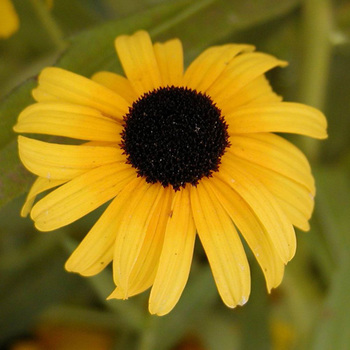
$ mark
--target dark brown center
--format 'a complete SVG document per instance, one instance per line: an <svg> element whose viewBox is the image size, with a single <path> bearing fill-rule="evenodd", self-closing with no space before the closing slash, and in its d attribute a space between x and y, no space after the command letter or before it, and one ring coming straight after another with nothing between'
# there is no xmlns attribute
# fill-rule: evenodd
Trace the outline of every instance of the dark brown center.
<svg viewBox="0 0 350 350"><path fill-rule="evenodd" d="M207 95L187 88L170 86L157 89L143 95L130 107L129 112L124 118L125 125L122 134L122 141L121 146L127 156L127 160L148 183L160 183L165 187L171 185L175 191L189 183L196 186L202 177L208 177L219 168L221 157L229 144L228 140L227 125L221 112Z"/></svg>

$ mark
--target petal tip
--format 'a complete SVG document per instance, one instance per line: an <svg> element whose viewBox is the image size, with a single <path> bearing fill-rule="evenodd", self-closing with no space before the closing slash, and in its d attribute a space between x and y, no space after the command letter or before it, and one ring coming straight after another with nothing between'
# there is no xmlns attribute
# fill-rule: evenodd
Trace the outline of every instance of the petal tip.
<svg viewBox="0 0 350 350"><path fill-rule="evenodd" d="M119 287L118 287L105 299L108 300L116 299L120 300L120 299L124 300L128 300L128 296L126 292L124 291Z"/></svg>
<svg viewBox="0 0 350 350"><path fill-rule="evenodd" d="M149 306L149 312L151 315L162 316L163 316L169 313L172 309L172 308L170 309L166 307L159 307L159 305L155 305L152 303L150 303Z"/></svg>
<svg viewBox="0 0 350 350"><path fill-rule="evenodd" d="M238 303L238 305L242 306L246 304L249 298L248 296L243 296L242 298Z"/></svg>
<svg viewBox="0 0 350 350"><path fill-rule="evenodd" d="M146 40L150 40L150 36L148 32L142 29L137 31L132 34L128 35L124 34L117 36L115 40L115 45L118 46L119 44L120 43L132 37L142 37L148 39Z"/></svg>
<svg viewBox="0 0 350 350"><path fill-rule="evenodd" d="M280 67L284 67L283 68L288 66L289 64L289 62L288 61L280 60L279 59L280 64L279 62Z"/></svg>
<svg viewBox="0 0 350 350"><path fill-rule="evenodd" d="M72 259L70 257L66 262L64 266L64 267L67 272L79 272L75 270L74 265L75 264L72 264L70 260Z"/></svg>
<svg viewBox="0 0 350 350"><path fill-rule="evenodd" d="M30 209L24 206L21 210L20 215L23 219L24 218L27 217L30 212Z"/></svg>
<svg viewBox="0 0 350 350"><path fill-rule="evenodd" d="M35 228L39 231L44 232L48 232L53 230L56 228L51 228L46 226L44 222L44 224L40 222L36 221L38 222L35 222ZM31 219L34 220L32 216L31 214Z"/></svg>
<svg viewBox="0 0 350 350"><path fill-rule="evenodd" d="M30 139L24 136L20 135L18 137L18 143L21 143L22 145L23 141Z"/></svg>

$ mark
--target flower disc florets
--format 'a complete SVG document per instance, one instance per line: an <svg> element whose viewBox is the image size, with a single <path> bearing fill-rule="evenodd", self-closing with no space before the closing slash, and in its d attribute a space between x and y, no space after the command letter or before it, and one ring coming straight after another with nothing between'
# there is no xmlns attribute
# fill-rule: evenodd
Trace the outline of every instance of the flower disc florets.
<svg viewBox="0 0 350 350"><path fill-rule="evenodd" d="M202 177L209 176L218 169L221 157L229 144L228 140L227 125L220 111L208 96L188 88L171 86L157 89L143 95L130 107L129 112L125 117L125 125L122 134L122 146L127 156L127 160L133 167L137 169L138 175L145 177L147 182L152 183L160 182L164 187L170 185L176 190L188 183L196 185Z"/></svg>

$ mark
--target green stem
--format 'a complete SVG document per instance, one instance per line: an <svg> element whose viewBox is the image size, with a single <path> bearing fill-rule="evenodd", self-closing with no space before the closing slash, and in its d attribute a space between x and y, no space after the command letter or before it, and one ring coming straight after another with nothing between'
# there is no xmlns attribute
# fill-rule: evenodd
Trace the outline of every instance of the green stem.
<svg viewBox="0 0 350 350"><path fill-rule="evenodd" d="M302 8L303 16L303 57L301 73L300 100L305 103L321 109L324 107L325 97L328 78L332 47L331 42L332 20L331 0L304 0ZM318 159L319 149L319 142L309 139L305 139L305 143L304 148L310 157L314 159Z"/></svg>
<svg viewBox="0 0 350 350"><path fill-rule="evenodd" d="M140 335L138 350L150 350L154 349L155 341L156 330L159 317L152 315L148 314L145 318L145 320L143 328Z"/></svg>
<svg viewBox="0 0 350 350"><path fill-rule="evenodd" d="M319 316L321 301L320 292L314 284L309 282L312 281L312 276L305 272L305 261L298 262L296 266L288 266L288 269L284 277L282 288L284 291L286 304L288 308L288 314L292 317L294 328L295 326L297 348L309 349L310 347L306 345L309 340L313 331L314 324ZM302 348L301 344L306 344Z"/></svg>
<svg viewBox="0 0 350 350"><path fill-rule="evenodd" d="M58 49L56 50L62 50L66 47L66 43L63 38L63 34L56 22L51 15L47 7L42 0L31 0L31 3L40 21L46 32L49 36L53 45Z"/></svg>

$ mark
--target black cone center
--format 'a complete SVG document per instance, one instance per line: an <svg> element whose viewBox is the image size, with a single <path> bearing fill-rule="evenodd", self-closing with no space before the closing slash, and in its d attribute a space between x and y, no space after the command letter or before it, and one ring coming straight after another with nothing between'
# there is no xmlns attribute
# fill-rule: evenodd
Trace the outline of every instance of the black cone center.
<svg viewBox="0 0 350 350"><path fill-rule="evenodd" d="M207 95L195 91L187 88L171 86L157 89L143 95L130 107L129 112L124 118L125 123L122 138L121 146L127 156L127 161L136 169L139 176L143 176L149 184L159 182L165 187L171 185L175 191L189 183L195 186L202 177L208 177L219 168L220 160L225 150L229 145L228 139L227 126L221 112Z"/></svg>

